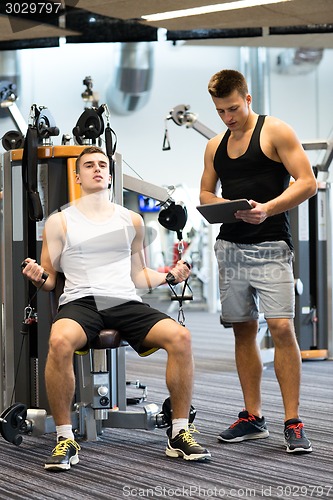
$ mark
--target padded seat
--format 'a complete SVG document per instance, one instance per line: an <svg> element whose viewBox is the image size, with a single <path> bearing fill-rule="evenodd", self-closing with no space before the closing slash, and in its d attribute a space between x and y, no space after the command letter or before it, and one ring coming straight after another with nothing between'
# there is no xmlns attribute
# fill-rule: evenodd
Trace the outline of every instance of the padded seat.
<svg viewBox="0 0 333 500"><path fill-rule="evenodd" d="M89 348L94 349L114 349L119 347L128 345L128 343L122 339L120 334L118 330L112 329L103 329L95 339L89 344Z"/></svg>

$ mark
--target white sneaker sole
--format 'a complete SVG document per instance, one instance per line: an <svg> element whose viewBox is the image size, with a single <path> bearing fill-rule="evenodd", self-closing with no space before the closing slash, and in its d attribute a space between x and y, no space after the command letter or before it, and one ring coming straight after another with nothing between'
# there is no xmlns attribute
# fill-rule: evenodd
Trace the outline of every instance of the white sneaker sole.
<svg viewBox="0 0 333 500"><path fill-rule="evenodd" d="M63 471L68 470L70 469L72 465L76 465L79 461L79 459L78 455L74 455L70 460L70 463L66 464L45 464L44 468L51 471Z"/></svg>
<svg viewBox="0 0 333 500"><path fill-rule="evenodd" d="M260 432L237 437L236 437L232 439L227 439L223 438L220 434L217 438L218 440L222 442L233 442L231 443L246 441L246 440L250 440L261 439L269 437L269 432L270 431L267 430Z"/></svg>
<svg viewBox="0 0 333 500"><path fill-rule="evenodd" d="M309 448L300 448L290 449L287 444L285 441L286 451L288 453L311 453L312 451L312 446L311 444Z"/></svg>
<svg viewBox="0 0 333 500"><path fill-rule="evenodd" d="M208 451L208 453L200 454L186 455L182 450L176 449L171 449L167 447L165 451L165 452L168 457L174 458L178 458L180 457L186 460L193 461L201 461L212 458L211 457L211 455Z"/></svg>

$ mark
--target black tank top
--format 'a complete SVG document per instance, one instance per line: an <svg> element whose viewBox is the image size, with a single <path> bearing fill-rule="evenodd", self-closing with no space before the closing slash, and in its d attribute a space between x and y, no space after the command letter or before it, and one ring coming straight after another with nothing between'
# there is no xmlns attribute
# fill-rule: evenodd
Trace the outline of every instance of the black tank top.
<svg viewBox="0 0 333 500"><path fill-rule="evenodd" d="M230 129L225 133L216 151L214 158L214 168L221 182L222 192L223 197L231 200L241 198L252 199L260 203L264 203L280 195L289 185L290 175L282 163L271 160L262 151L260 145L260 134L266 116L260 114L255 127L249 145L245 153L237 158L233 159L228 156L227 145L230 134ZM236 243L253 244L262 242L284 240L292 248L289 214L285 212L268 218L262 223L258 225L246 223L242 221L235 223L222 224L217 238Z"/></svg>

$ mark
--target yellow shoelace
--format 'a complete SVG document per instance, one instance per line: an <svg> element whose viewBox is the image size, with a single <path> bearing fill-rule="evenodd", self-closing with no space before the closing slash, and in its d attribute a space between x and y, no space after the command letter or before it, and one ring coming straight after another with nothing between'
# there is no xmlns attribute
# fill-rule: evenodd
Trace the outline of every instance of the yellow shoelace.
<svg viewBox="0 0 333 500"><path fill-rule="evenodd" d="M65 456L67 451L70 446L72 446L78 451L81 449L79 445L74 441L70 439L66 439L59 442L56 446L52 451L52 455L55 456Z"/></svg>
<svg viewBox="0 0 333 500"><path fill-rule="evenodd" d="M182 440L191 446L199 446L195 439L193 438L192 434L195 433L199 433L199 432L192 423L191 425L190 423L188 430L186 431L182 434L181 435Z"/></svg>

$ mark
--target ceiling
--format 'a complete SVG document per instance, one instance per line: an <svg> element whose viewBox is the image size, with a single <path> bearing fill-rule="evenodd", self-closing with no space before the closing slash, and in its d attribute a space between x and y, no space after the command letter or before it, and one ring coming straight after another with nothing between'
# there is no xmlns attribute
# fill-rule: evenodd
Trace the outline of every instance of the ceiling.
<svg viewBox="0 0 333 500"><path fill-rule="evenodd" d="M188 43L193 44L282 47L333 48L333 0L294 0L258 7L253 7L181 18L152 23L140 20L142 15L180 9L180 0L57 0L53 0L52 12L42 12L38 14L23 12L23 6L41 6L43 2L24 2L20 0L7 0L0 3L0 50L10 50L41 47L51 47L59 45L59 37L66 37L67 43L123 42L156 41L162 32L158 28L164 28L166 39L172 41L184 40ZM214 4L231 2L236 0L181 0L181 9ZM51 6L51 1L47 0L44 5ZM9 13L15 7L16 12Z"/></svg>

